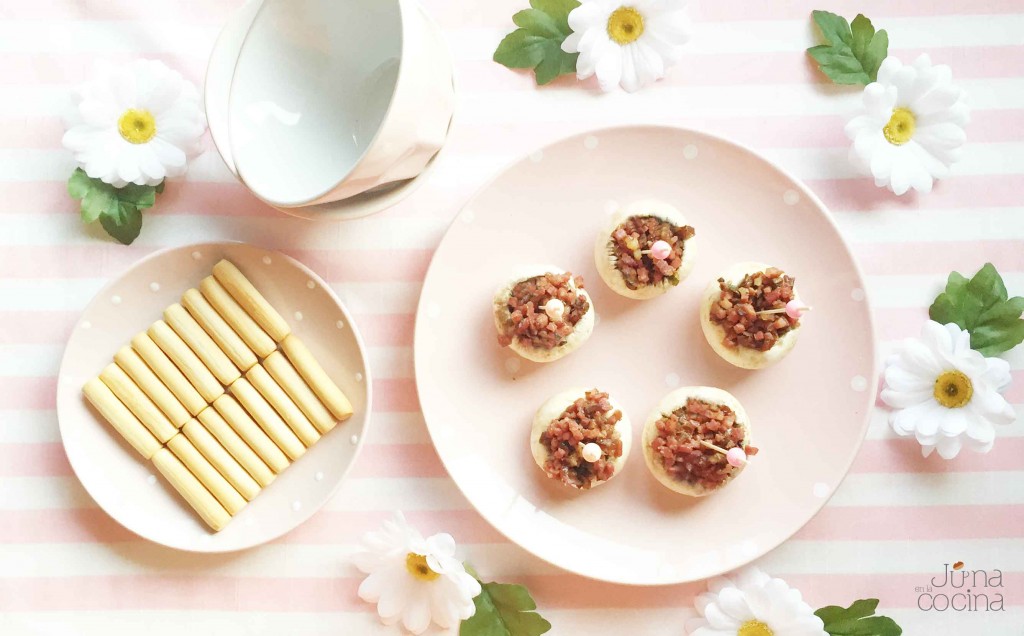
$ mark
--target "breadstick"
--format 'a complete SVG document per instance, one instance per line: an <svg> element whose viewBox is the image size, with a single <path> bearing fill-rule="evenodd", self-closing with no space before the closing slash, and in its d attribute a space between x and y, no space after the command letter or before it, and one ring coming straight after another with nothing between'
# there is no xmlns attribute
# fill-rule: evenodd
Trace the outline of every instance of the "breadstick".
<svg viewBox="0 0 1024 636"><path fill-rule="evenodd" d="M179 434L168 441L167 446L200 481L207 489L224 507L230 515L234 516L245 506L246 501L202 454L198 450L184 434Z"/></svg>
<svg viewBox="0 0 1024 636"><path fill-rule="evenodd" d="M281 450L292 460L298 459L305 451L305 447L299 439L268 403L250 383L245 378L241 378L231 385L231 393Z"/></svg>
<svg viewBox="0 0 1024 636"><path fill-rule="evenodd" d="M150 459L161 447L160 443L99 378L93 378L86 382L83 388L84 395L110 425L122 435L126 441L146 459Z"/></svg>
<svg viewBox="0 0 1024 636"><path fill-rule="evenodd" d="M263 488L273 482L275 477L274 473L245 441L227 423L214 407L208 407L199 414L198 420L256 481ZM252 426L257 427L253 422Z"/></svg>
<svg viewBox="0 0 1024 636"><path fill-rule="evenodd" d="M234 264L226 260L222 260L213 267L213 274L225 289L238 303L271 337L276 343L282 340L292 331L284 319L242 273Z"/></svg>
<svg viewBox="0 0 1024 636"><path fill-rule="evenodd" d="M217 500L171 451L165 448L160 448L152 457L153 462L158 470L187 502L214 531L220 531L232 519L228 512Z"/></svg>
<svg viewBox="0 0 1024 636"><path fill-rule="evenodd" d="M293 334L287 337L280 343L285 354L298 372L338 421L344 421L352 415L352 406L348 399L338 386L332 381L304 344Z"/></svg>
<svg viewBox="0 0 1024 636"><path fill-rule="evenodd" d="M246 471L202 424L193 419L186 423L182 431L191 443L230 484L240 494L249 502L260 492L260 486L250 474Z"/></svg>
<svg viewBox="0 0 1024 636"><path fill-rule="evenodd" d="M185 407L192 416L196 415L206 407L207 403L196 389L146 333L139 333L131 341L132 347L166 386Z"/></svg>
<svg viewBox="0 0 1024 636"><path fill-rule="evenodd" d="M190 414L175 396L153 372L136 352L128 346L124 346L114 355L114 360L127 374L158 407L176 428L180 428L191 418Z"/></svg>
<svg viewBox="0 0 1024 636"><path fill-rule="evenodd" d="M201 281L200 286L201 293L215 309L224 320L259 357L265 357L276 348L275 342L238 304L213 276L209 276Z"/></svg>
<svg viewBox="0 0 1024 636"><path fill-rule="evenodd" d="M161 443L165 443L172 437L177 434L178 430L157 407L120 367L115 364L111 363L100 373L100 379L111 391Z"/></svg>
<svg viewBox="0 0 1024 636"><path fill-rule="evenodd" d="M322 433L326 433L335 427L337 422L331 414L287 360L279 351L275 351L263 361L263 366L278 384L291 398L318 430Z"/></svg>
<svg viewBox="0 0 1024 636"><path fill-rule="evenodd" d="M210 371L180 337L162 320L158 320L148 329L147 333L152 339L167 355L189 380L208 403L214 400L225 392L223 387Z"/></svg>
<svg viewBox="0 0 1024 636"><path fill-rule="evenodd" d="M205 330L221 349L242 372L246 371L258 362L256 355L242 339L203 296L198 290L193 288L186 291L182 298L181 303L201 327Z"/></svg>
<svg viewBox="0 0 1024 636"><path fill-rule="evenodd" d="M166 322L181 338L212 373L221 384L228 385L241 376L241 372L221 349L190 314L179 304L171 304L164 312L164 318Z"/></svg>
<svg viewBox="0 0 1024 636"><path fill-rule="evenodd" d="M291 463L287 457L252 419L235 399L228 393L214 401L214 406L217 411L230 426L259 456L275 473L280 473Z"/></svg>
<svg viewBox="0 0 1024 636"><path fill-rule="evenodd" d="M246 372L246 377L249 381L270 404L288 425L305 446L310 446L320 439L320 434L298 407L262 366L258 365Z"/></svg>

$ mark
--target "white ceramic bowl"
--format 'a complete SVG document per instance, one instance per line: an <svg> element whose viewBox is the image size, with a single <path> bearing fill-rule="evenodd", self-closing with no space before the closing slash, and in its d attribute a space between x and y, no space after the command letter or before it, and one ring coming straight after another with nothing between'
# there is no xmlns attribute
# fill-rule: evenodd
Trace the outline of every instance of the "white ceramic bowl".
<svg viewBox="0 0 1024 636"><path fill-rule="evenodd" d="M251 0L230 19L214 47L206 78L207 114L213 140L229 168L262 200L289 213L310 218L361 216L387 208L411 193L446 138L454 106L451 58L439 30L415 0Z"/></svg>

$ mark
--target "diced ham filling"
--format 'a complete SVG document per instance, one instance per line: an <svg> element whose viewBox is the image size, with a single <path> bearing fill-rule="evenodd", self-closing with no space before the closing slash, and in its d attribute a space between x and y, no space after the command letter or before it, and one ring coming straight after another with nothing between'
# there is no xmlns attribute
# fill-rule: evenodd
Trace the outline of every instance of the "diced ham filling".
<svg viewBox="0 0 1024 636"><path fill-rule="evenodd" d="M777 268L769 268L764 271L746 275L738 285L732 286L723 279L719 278L720 296L710 309L710 322L722 327L725 333L722 343L728 347L744 347L764 352L770 350L781 336L799 325L799 320L788 317L784 310L788 302L794 299L794 279ZM760 313L774 309L775 313Z"/></svg>
<svg viewBox="0 0 1024 636"><path fill-rule="evenodd" d="M507 306L510 316L497 340L501 346L508 346L515 341L540 349L553 349L563 344L590 307L588 300L576 290L584 287L582 276L573 277L571 273L557 274L549 273L521 281L513 287ZM565 311L560 321L550 319L544 308L547 302L555 297L565 305Z"/></svg>
<svg viewBox="0 0 1024 636"><path fill-rule="evenodd" d="M614 473L614 460L622 456L623 446L618 432L615 427L622 417L622 413L611 405L608 394L595 390L589 391L566 409L540 436L540 442L547 448L549 455L544 468L549 477L576 488L589 489L596 483L610 479ZM595 443L601 447L602 453L601 458L595 462L588 462L582 458L582 448L588 443Z"/></svg>
<svg viewBox="0 0 1024 636"><path fill-rule="evenodd" d="M701 444L698 440L709 442L726 451L737 446L742 447L748 457L754 455L759 451L755 447L743 445L744 430L736 421L735 413L726 406L689 398L684 406L668 414L664 414L656 423L657 435L651 442L650 447L661 459L667 473L680 481L710 489L718 487L737 469L728 464L725 455Z"/></svg>
<svg viewBox="0 0 1024 636"><path fill-rule="evenodd" d="M628 288L633 290L650 285L659 285L667 282L675 286L679 282L677 273L682 263L686 240L693 237L696 231L690 226L679 227L653 216L631 216L612 231L609 244L610 253L615 260L615 266L622 276ZM665 259L653 259L650 254L645 254L658 239L667 242L672 248L671 254Z"/></svg>

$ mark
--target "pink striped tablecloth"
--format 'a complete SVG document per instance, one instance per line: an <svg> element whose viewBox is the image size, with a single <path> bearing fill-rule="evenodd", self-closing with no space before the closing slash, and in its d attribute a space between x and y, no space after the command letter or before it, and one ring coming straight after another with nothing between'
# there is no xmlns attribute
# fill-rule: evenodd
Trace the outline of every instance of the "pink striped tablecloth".
<svg viewBox="0 0 1024 636"><path fill-rule="evenodd" d="M0 350L0 634L393 634L355 594L359 578L346 559L359 535L399 508L425 532L451 531L474 566L489 578L527 583L558 634L679 634L701 584L645 589L596 583L558 571L511 545L474 512L446 475L428 439L415 394L412 358L413 313L428 261L449 220L484 181L511 160L548 141L585 129L623 123L663 123L689 126L721 134L754 147L807 182L825 200L864 268L884 354L899 338L917 335L928 305L952 268L972 273L987 260L996 263L1012 292L1024 291L1024 0L864 0L857 2L706 0L695 9L696 36L666 80L635 95L600 94L567 78L537 90L530 76L506 70L489 59L524 0L427 0L455 52L460 99L456 126L436 172L414 197L381 215L355 222L325 225L288 218L259 203L233 180L210 145L184 180L170 184L132 247L113 244L97 228L83 228L63 183L74 166L60 145L60 115L68 87L88 76L96 60L124 61L140 56L162 59L201 85L208 51L236 0L0 0ZM365 452L338 496L300 529L265 547L227 556L191 556L152 545L124 531L93 503L72 474L60 443L54 405L58 363L71 326L94 292L140 257L162 247L219 239L241 240L290 253L321 273L354 311L368 343L376 380L375 416ZM759 564L799 588L814 607L872 597L912 635L1021 635L1024 623L1024 420L1002 430L991 454L922 459L914 442L895 439L880 408L872 414L868 438L850 475L820 516ZM974 110L965 157L932 195L896 198L851 171L842 126L859 101L859 91L826 84L803 53L812 42L811 9L866 14L891 33L892 53L906 59L923 52L953 67L956 79L969 91ZM1003 573L1004 612L921 612L916 591L955 560ZM1009 396L1020 412L1024 403L1024 357L1020 348L1009 354L1016 380ZM385 249L389 268L370 266Z"/></svg>

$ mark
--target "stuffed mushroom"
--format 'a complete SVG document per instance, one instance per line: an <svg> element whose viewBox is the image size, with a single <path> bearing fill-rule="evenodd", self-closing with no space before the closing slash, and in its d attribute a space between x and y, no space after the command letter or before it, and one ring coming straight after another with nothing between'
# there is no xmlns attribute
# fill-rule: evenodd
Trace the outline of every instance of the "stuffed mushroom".
<svg viewBox="0 0 1024 636"><path fill-rule="evenodd" d="M493 302L494 320L500 345L508 347L522 357L535 362L549 362L564 357L582 345L591 335L595 321L595 312L592 301L585 290L582 278L555 267L536 268L536 273L513 279L497 290Z"/></svg>
<svg viewBox="0 0 1024 636"><path fill-rule="evenodd" d="M595 247L595 264L603 280L616 293L632 299L649 299L665 293L688 276L694 264L694 228L686 224L685 218L675 207L659 201L645 199L626 206L613 215L609 225L599 234Z"/></svg>
<svg viewBox="0 0 1024 636"><path fill-rule="evenodd" d="M596 389L575 388L564 391L547 400L536 412L531 429L530 446L535 462L549 477L573 488L586 490L606 482L617 474L627 459L631 443L631 424L621 408L616 405L607 394Z"/></svg>
<svg viewBox="0 0 1024 636"><path fill-rule="evenodd" d="M748 369L759 369L778 362L792 350L796 343L803 313L807 310L798 297L794 278L778 268L754 262L736 264L707 286L700 309L700 320L705 338L718 355L735 366Z"/></svg>
<svg viewBox="0 0 1024 636"><path fill-rule="evenodd" d="M740 402L726 391L711 387L683 387L667 395L649 416L644 425L642 440L644 455L648 468L658 481L675 492L696 497L706 496L722 488L736 478L746 465L746 457L757 453L757 448L750 446L750 421ZM734 457L739 453L740 459Z"/></svg>

